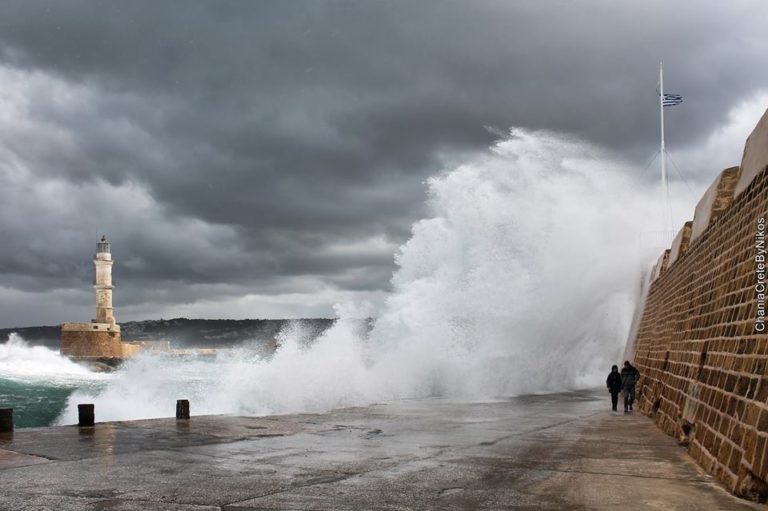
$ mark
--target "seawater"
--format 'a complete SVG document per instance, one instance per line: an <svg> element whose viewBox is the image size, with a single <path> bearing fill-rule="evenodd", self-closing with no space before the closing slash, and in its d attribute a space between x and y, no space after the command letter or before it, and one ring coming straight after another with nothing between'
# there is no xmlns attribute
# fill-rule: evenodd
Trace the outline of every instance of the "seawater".
<svg viewBox="0 0 768 511"><path fill-rule="evenodd" d="M65 409L70 396L77 391L87 392L96 395L106 387L111 377L110 375L95 373L60 356L58 352L42 346L30 346L17 335L12 334L8 342L0 345L0 407L10 407L14 409L14 421L16 427L33 427L48 426L54 424Z"/></svg>
<svg viewBox="0 0 768 511"><path fill-rule="evenodd" d="M173 416L175 399L190 398L192 414L223 413L258 415L324 410L403 398L435 396L475 400L530 393L552 392L600 385L612 364L620 362L644 266L637 244L637 233L659 225L653 214L660 191L639 181L640 170L612 160L588 143L553 133L515 129L487 151L450 166L427 182L429 216L413 224L410 238L394 255L397 267L392 279L392 291L379 311L362 304L342 304L337 307L338 321L311 343L300 326L290 326L280 333L277 353L265 359L246 346L210 361L144 355L123 365L114 375L97 375L49 353L12 343L0 370L5 387L28 402L11 406L38 410L24 418L26 424L41 424L55 415L54 424L75 423L77 403L94 402L98 421ZM349 318L378 317L371 332L361 332Z"/></svg>
<svg viewBox="0 0 768 511"><path fill-rule="evenodd" d="M64 409L69 397L74 391L85 387L87 385L67 384L41 381L37 382L27 382L15 381L10 379L0 378L0 406L14 407L14 421L16 427L36 427L52 425ZM98 386L93 386L92 390L97 394Z"/></svg>

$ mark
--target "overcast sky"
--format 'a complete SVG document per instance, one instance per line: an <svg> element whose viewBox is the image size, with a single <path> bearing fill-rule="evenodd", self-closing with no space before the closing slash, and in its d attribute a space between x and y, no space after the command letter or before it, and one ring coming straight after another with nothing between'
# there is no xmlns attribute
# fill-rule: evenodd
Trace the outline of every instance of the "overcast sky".
<svg viewBox="0 0 768 511"><path fill-rule="evenodd" d="M92 257L98 237L104 232L114 244L117 321L181 316L218 318L330 316L335 302L353 300L381 301L394 268L393 252L407 239L412 222L424 216L425 179L464 155L483 150L511 126L564 131L605 148L609 153L642 167L658 144L658 110L654 91L659 59L665 60L667 91L682 93L686 102L668 117L669 145L683 163L685 179L701 189L727 164L738 164L744 136L767 105L768 2L688 2L634 1L377 1L101 2L5 0L0 6L0 328L87 320L93 316Z"/></svg>

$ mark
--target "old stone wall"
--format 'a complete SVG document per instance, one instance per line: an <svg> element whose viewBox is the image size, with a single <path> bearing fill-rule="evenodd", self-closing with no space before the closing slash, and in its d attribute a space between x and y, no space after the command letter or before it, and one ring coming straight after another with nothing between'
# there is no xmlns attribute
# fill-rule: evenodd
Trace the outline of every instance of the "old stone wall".
<svg viewBox="0 0 768 511"><path fill-rule="evenodd" d="M119 359L128 358L136 354L141 350L141 346L121 342L120 326L101 323L66 323L62 325L60 350L61 354L74 359Z"/></svg>
<svg viewBox="0 0 768 511"><path fill-rule="evenodd" d="M651 416L662 430L680 439L695 460L737 494L765 499L768 493L768 330L761 330L758 313L760 281L766 277L757 271L759 243L755 239L762 225L768 225L768 149L768 112L749 138L742 166L724 170L696 208L696 218L682 229L673 248L663 254L654 269L634 343L634 361L642 376L638 386L638 404L641 411ZM750 180L741 170L749 165Z"/></svg>

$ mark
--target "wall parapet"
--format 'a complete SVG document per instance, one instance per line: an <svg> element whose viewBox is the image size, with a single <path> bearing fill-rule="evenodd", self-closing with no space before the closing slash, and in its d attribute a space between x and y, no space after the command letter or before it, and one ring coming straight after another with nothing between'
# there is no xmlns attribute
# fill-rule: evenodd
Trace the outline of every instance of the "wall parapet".
<svg viewBox="0 0 768 511"><path fill-rule="evenodd" d="M741 168L737 166L728 168L721 172L705 193L695 208L694 217L692 224L691 241L693 241L700 237L703 233L732 203L736 194L736 186L741 174Z"/></svg>
<svg viewBox="0 0 768 511"><path fill-rule="evenodd" d="M692 233L692 226L693 222L687 221L678 233L673 241L669 257L668 266L670 266L688 250L691 241Z"/></svg>

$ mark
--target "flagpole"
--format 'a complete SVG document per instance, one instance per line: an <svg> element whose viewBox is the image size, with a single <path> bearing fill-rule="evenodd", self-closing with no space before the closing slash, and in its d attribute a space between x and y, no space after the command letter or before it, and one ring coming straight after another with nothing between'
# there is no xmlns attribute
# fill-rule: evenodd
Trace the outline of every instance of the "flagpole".
<svg viewBox="0 0 768 511"><path fill-rule="evenodd" d="M669 203L669 193L666 164L666 154L664 132L664 100L663 77L663 65L660 61L659 80L659 96L660 118L660 122L661 142L660 146L661 162L661 172L663 203L663 217L664 229L668 231L672 231L672 226L671 211Z"/></svg>

